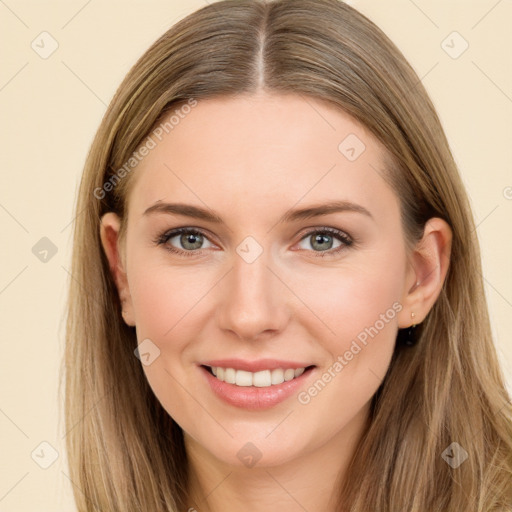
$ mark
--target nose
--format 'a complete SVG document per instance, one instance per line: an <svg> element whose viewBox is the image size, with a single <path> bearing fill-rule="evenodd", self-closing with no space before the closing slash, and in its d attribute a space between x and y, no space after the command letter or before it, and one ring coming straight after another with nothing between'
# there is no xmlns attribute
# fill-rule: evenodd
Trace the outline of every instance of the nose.
<svg viewBox="0 0 512 512"><path fill-rule="evenodd" d="M229 331L241 339L251 341L265 338L275 335L283 330L289 320L289 309L287 289L269 265L268 254L264 251L255 261L249 263L235 253L233 259L233 267L220 284L220 290L219 305L216 312L218 325L224 331Z"/></svg>

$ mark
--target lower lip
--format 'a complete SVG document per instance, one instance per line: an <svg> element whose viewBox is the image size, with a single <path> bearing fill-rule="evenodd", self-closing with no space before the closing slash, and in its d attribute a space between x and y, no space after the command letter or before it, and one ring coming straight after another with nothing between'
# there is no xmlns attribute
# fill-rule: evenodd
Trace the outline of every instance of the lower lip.
<svg viewBox="0 0 512 512"><path fill-rule="evenodd" d="M261 410L268 409L282 402L297 392L300 387L304 385L305 381L310 375L315 368L309 368L300 376L280 384L267 387L243 386L239 386L221 381L214 376L205 367L201 366L199 368L206 377L208 383L215 394L224 401L233 406L246 409Z"/></svg>

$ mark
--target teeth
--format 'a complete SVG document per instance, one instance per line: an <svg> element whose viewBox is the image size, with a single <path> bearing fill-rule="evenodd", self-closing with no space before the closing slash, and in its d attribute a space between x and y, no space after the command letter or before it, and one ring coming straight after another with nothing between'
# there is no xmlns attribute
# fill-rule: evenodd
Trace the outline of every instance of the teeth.
<svg viewBox="0 0 512 512"><path fill-rule="evenodd" d="M244 371L240 370L236 371L236 377L235 384L238 386L252 386L253 380L251 372Z"/></svg>
<svg viewBox="0 0 512 512"><path fill-rule="evenodd" d="M269 370L265 370L263 371L257 372L253 374L252 375L252 382L254 386L259 387L267 387L271 385L271 371Z"/></svg>
<svg viewBox="0 0 512 512"><path fill-rule="evenodd" d="M285 381L289 381L293 379L295 375L295 373L294 369L288 369L284 371L284 379Z"/></svg>
<svg viewBox="0 0 512 512"><path fill-rule="evenodd" d="M236 373L234 369L232 368L227 368L224 373L224 381L228 383L235 384L236 382Z"/></svg>
<svg viewBox="0 0 512 512"><path fill-rule="evenodd" d="M268 387L272 385L277 385L300 376L304 373L305 368L291 369L283 369L265 370L254 373L242 370L236 370L232 368L211 367L212 372L219 380L242 387L256 386L254 387Z"/></svg>
<svg viewBox="0 0 512 512"><path fill-rule="evenodd" d="M271 372L271 383L272 385L279 384L283 382L284 382L284 370L280 369L276 369Z"/></svg>

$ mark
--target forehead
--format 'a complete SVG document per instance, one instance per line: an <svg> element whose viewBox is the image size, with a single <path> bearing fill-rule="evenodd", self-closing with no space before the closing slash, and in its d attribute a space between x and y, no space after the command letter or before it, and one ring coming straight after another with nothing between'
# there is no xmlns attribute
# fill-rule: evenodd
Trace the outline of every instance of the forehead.
<svg viewBox="0 0 512 512"><path fill-rule="evenodd" d="M224 97L198 101L195 106L171 112L150 135L153 147L135 169L128 208L140 213L157 201L179 200L216 209L235 201L241 211L255 215L275 205L345 199L382 207L384 213L390 202L397 204L397 199L382 176L384 148L365 128L346 113L325 102L304 96L259 94L252 96Z"/></svg>

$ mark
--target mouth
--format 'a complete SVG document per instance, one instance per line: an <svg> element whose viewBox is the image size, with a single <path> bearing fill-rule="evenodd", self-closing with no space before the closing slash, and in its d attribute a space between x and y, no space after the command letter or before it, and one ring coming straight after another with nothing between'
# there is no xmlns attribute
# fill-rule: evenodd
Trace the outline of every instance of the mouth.
<svg viewBox="0 0 512 512"><path fill-rule="evenodd" d="M204 368L214 377L220 381L240 387L251 387L266 388L280 385L298 378L305 373L313 369L316 366L310 365L305 367L293 368L283 368L267 369L255 372L248 371L229 367L201 365Z"/></svg>
<svg viewBox="0 0 512 512"><path fill-rule="evenodd" d="M270 360L251 362L236 360L225 360L221 361L210 361L206 364L200 364L198 367L205 379L206 388L211 390L215 396L227 404L241 409L256 410L264 410L269 409L290 398L297 395L301 389L307 386L309 381L314 378L316 365L306 365L299 363Z"/></svg>

